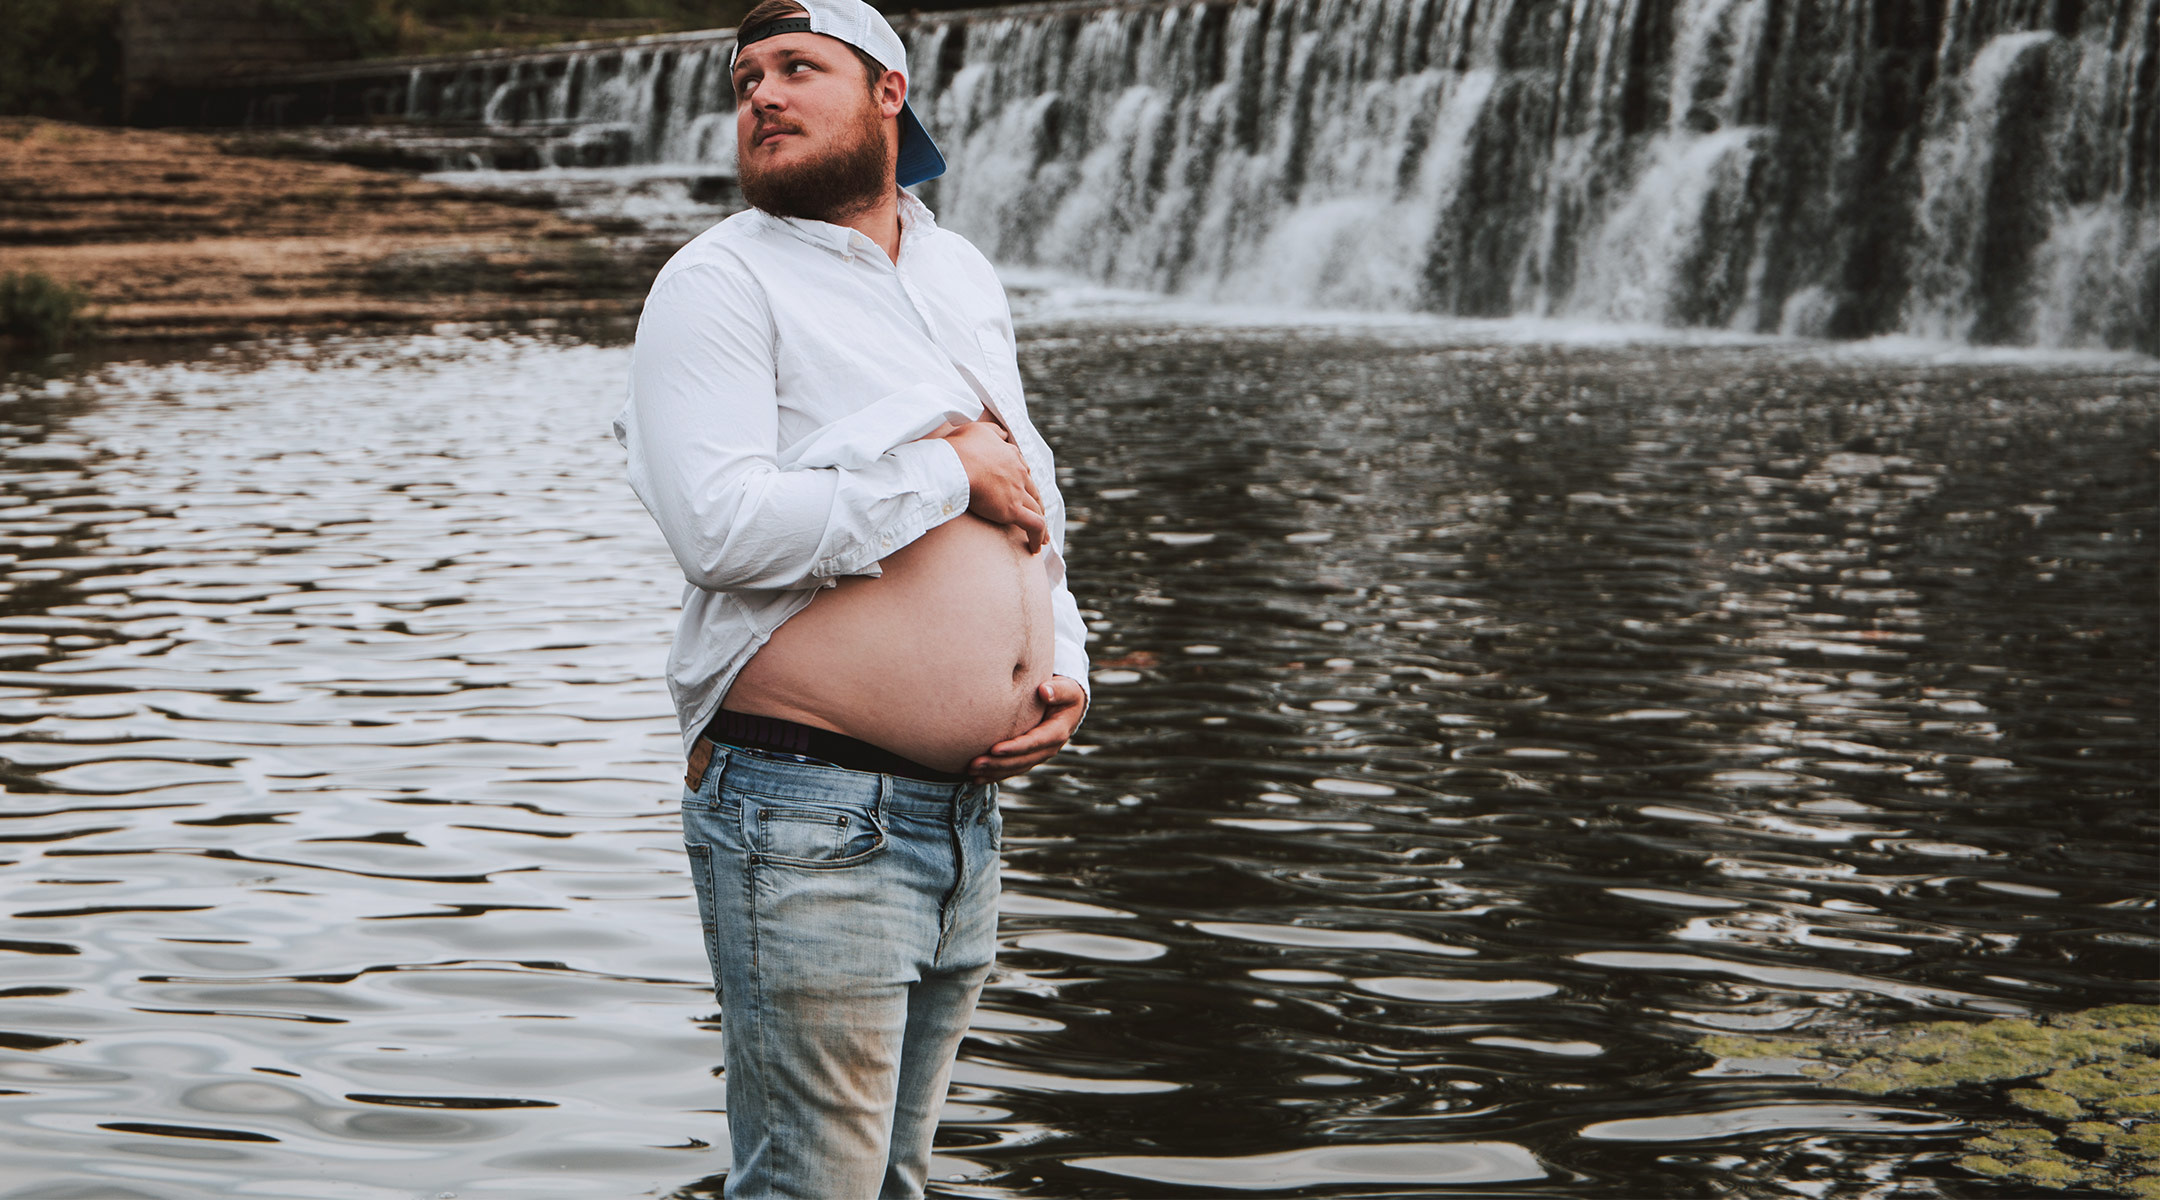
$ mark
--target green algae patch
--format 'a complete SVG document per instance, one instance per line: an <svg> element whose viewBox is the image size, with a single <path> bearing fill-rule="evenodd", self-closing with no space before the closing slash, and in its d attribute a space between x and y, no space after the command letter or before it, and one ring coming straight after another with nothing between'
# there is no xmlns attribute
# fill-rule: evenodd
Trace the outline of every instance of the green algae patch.
<svg viewBox="0 0 2160 1200"><path fill-rule="evenodd" d="M2067 1121L2086 1115L2081 1105L2074 1099L2060 1092L2037 1089L2018 1089L2010 1092L2010 1099L2019 1106L2033 1112Z"/></svg>
<svg viewBox="0 0 2160 1200"><path fill-rule="evenodd" d="M1939 1021L1896 1026L1878 1034L1805 1039L1710 1036L1698 1043L1705 1052L1727 1060L1803 1060L1802 1073L1841 1089L1872 1095L2017 1082L2004 1099L2052 1125L1978 1121L1983 1132L1969 1140L1959 1165L1981 1176L2053 1190L2083 1187L2153 1200L2160 1200L2160 1124L2150 1119L2160 1112L2160 1006L2118 1005L2034 1019L2005 1018L1982 1022Z"/></svg>

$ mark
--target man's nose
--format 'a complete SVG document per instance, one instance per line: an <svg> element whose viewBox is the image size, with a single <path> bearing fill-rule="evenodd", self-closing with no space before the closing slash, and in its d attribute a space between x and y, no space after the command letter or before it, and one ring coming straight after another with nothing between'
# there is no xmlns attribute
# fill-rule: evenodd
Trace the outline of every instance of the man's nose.
<svg viewBox="0 0 2160 1200"><path fill-rule="evenodd" d="M778 109L781 105L781 89L777 88L768 89L763 85L768 81L762 78L752 82L745 98L747 103L755 110L766 111Z"/></svg>

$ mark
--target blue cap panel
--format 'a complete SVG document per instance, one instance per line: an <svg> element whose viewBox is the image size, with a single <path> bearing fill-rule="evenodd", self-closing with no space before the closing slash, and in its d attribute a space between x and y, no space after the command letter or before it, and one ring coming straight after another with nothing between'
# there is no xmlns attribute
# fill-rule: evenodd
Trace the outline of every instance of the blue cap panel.
<svg viewBox="0 0 2160 1200"><path fill-rule="evenodd" d="M899 142L895 170L897 185L904 187L927 181L943 174L946 169L946 161L913 111L911 103L904 103L899 116Z"/></svg>

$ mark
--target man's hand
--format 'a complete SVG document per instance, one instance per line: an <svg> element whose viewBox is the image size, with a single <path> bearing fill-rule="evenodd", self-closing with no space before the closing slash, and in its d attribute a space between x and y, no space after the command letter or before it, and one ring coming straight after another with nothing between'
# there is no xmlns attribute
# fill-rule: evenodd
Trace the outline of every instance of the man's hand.
<svg viewBox="0 0 2160 1200"><path fill-rule="evenodd" d="M1062 675L1053 675L1040 686L1037 693L1047 709L1043 720L1030 730L993 746L983 755L970 762L967 772L975 782L984 783L1020 774L1047 760L1063 748L1081 721L1087 702L1086 694L1078 682Z"/></svg>
<svg viewBox="0 0 2160 1200"><path fill-rule="evenodd" d="M944 436L954 447L966 470L970 489L969 512L993 523L1018 527L1026 537L1029 554L1039 552L1047 537L1047 523L1040 497L1023 457L1011 442L1009 433L995 421L985 418L962 425Z"/></svg>

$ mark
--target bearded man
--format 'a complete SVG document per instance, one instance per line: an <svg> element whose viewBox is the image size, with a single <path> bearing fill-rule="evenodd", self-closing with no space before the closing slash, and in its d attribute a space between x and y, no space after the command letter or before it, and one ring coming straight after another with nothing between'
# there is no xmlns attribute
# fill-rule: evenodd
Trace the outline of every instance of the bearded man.
<svg viewBox="0 0 2160 1200"><path fill-rule="evenodd" d="M1065 578L1064 515L1049 450L1027 417L1006 297L986 259L903 188L941 174L945 163L908 104L905 49L885 19L861 0L764 0L742 20L732 61L741 190L753 206L694 239L659 272L639 325L628 402L615 424L633 487L658 523L688 582L668 672L689 759L682 804L685 839L722 1017L731 1166L727 1197L920 1197L952 1063L994 956L1001 828L996 783L1050 758L1070 739L1087 706L1085 631Z"/></svg>

